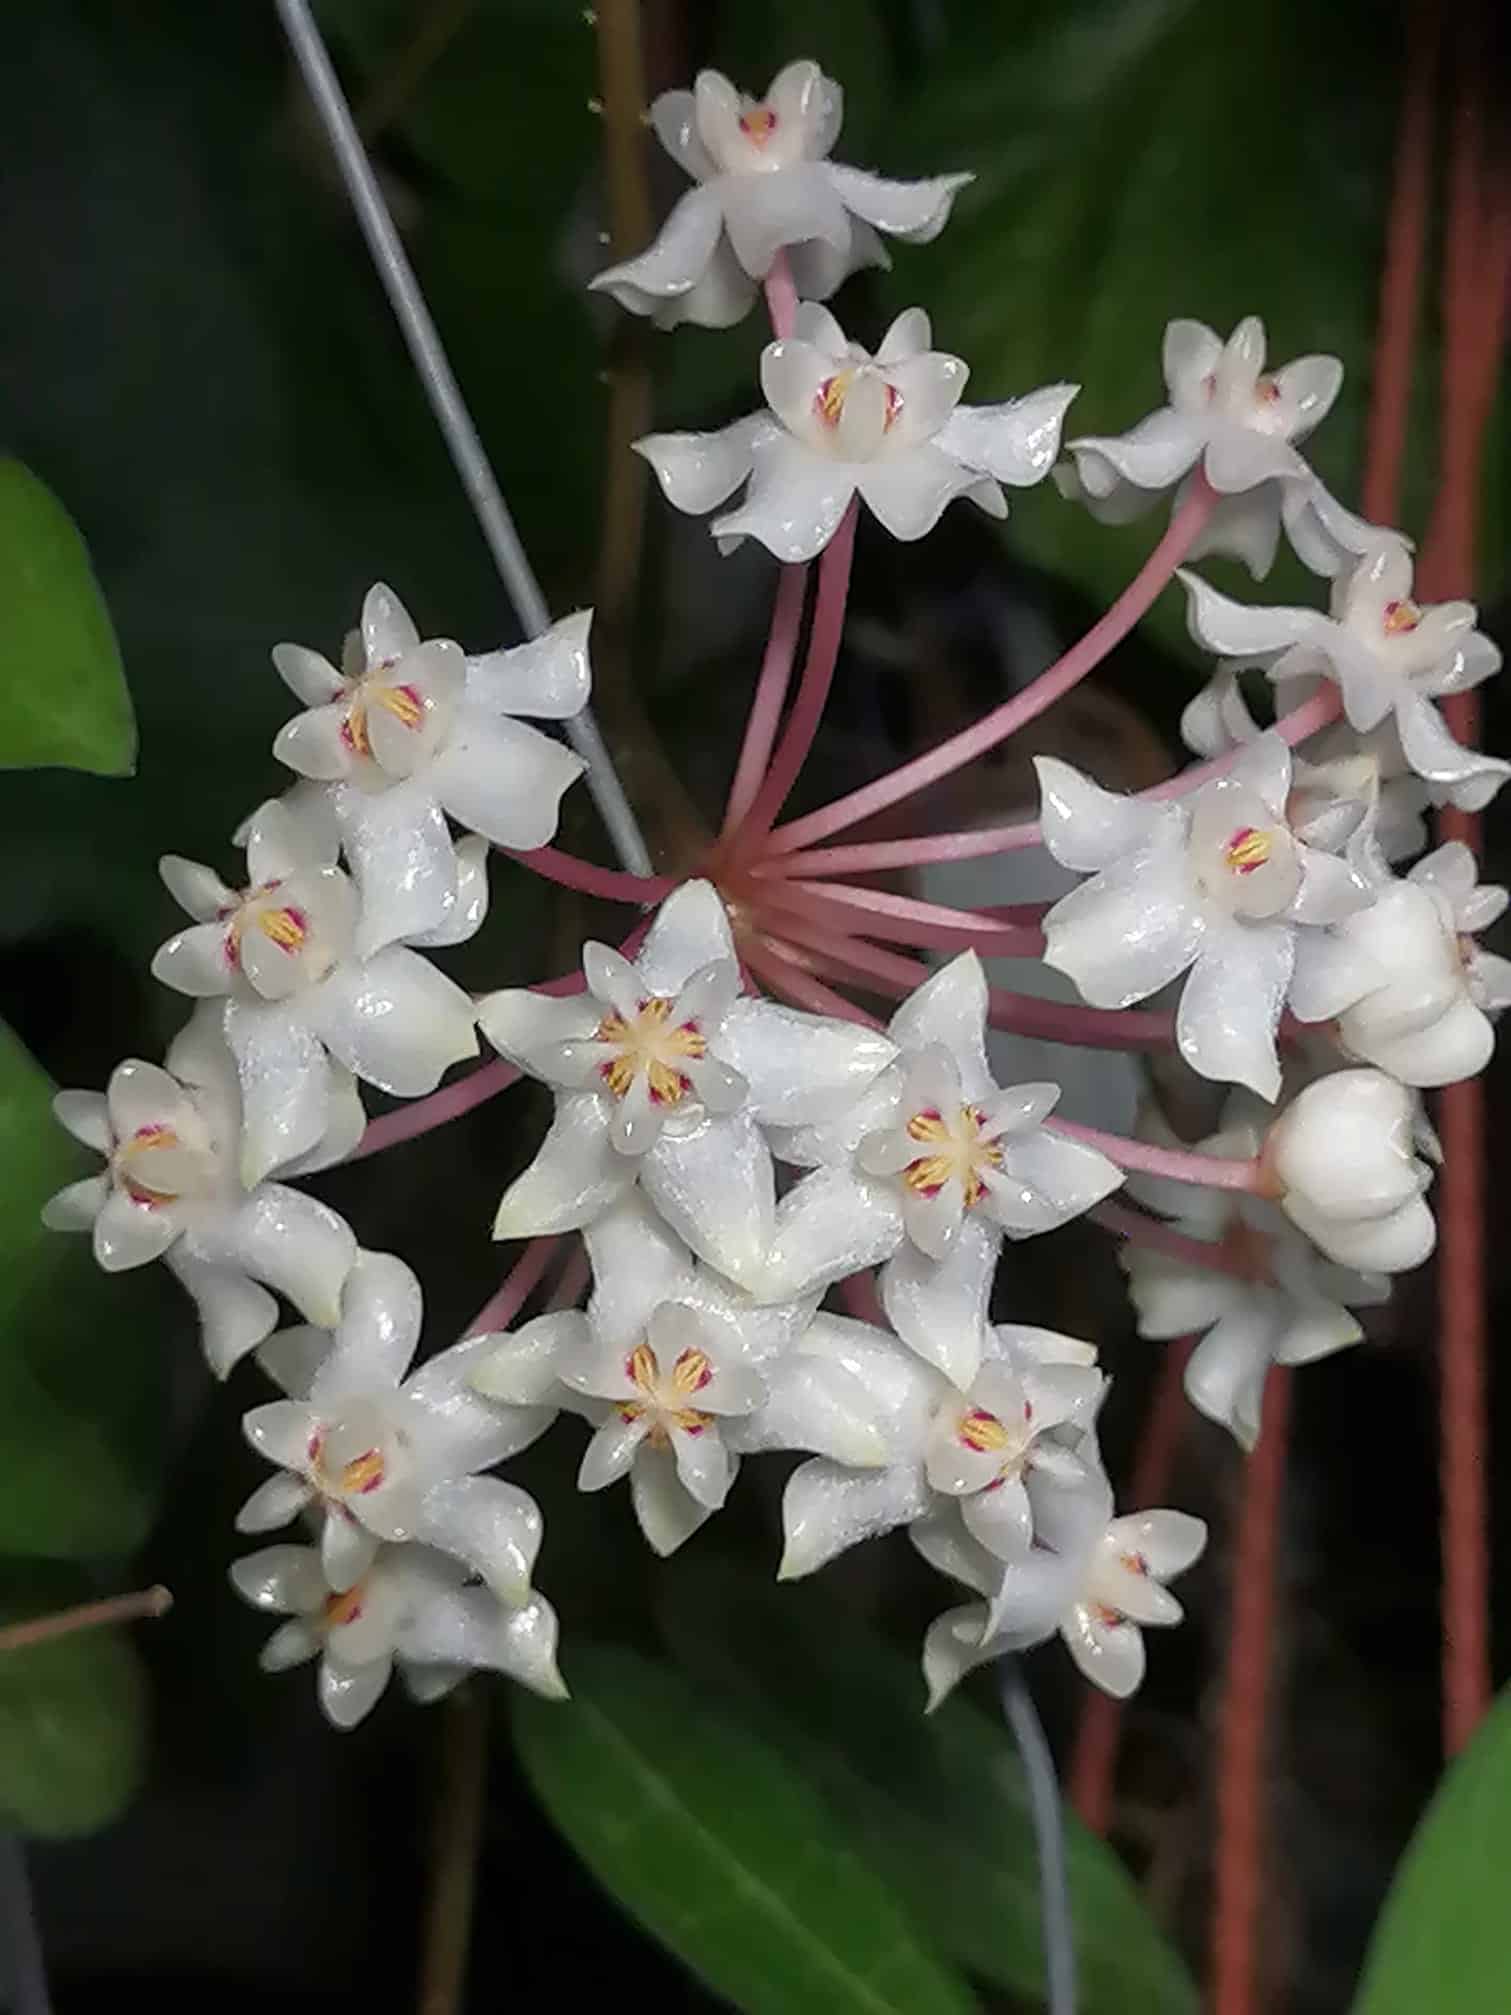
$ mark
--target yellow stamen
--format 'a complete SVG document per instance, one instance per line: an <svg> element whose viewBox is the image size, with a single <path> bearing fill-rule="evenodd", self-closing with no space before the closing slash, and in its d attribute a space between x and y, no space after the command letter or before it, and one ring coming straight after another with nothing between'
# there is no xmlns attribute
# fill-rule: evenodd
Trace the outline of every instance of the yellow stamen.
<svg viewBox="0 0 1511 2015"><path fill-rule="evenodd" d="M1410 600L1395 600L1386 605L1383 618L1383 627L1386 634L1392 636L1412 632L1419 626L1423 618L1423 612L1419 606Z"/></svg>
<svg viewBox="0 0 1511 2015"><path fill-rule="evenodd" d="M280 949L291 954L302 948L309 934L308 922L303 912L291 906L260 911L257 917L258 928Z"/></svg>
<svg viewBox="0 0 1511 2015"><path fill-rule="evenodd" d="M346 1463L339 1472L338 1485L344 1494L367 1494L383 1482L385 1474L385 1461L381 1451L374 1447Z"/></svg>
<svg viewBox="0 0 1511 2015"><path fill-rule="evenodd" d="M985 1409L977 1407L972 1409L962 1418L957 1432L959 1440L967 1447L979 1453L999 1453L1009 1446L1012 1438L1008 1430L997 1416Z"/></svg>
<svg viewBox="0 0 1511 2015"><path fill-rule="evenodd" d="M998 1143L980 1138L984 1117L976 1107L962 1106L959 1110L958 1131L952 1131L936 1108L912 1114L905 1127L910 1138L934 1147L937 1151L908 1163L902 1172L905 1184L916 1193L932 1198L953 1179L960 1183L966 1208L978 1204L986 1193L983 1170L1000 1168L1004 1156Z"/></svg>
<svg viewBox="0 0 1511 2015"><path fill-rule="evenodd" d="M699 1391L709 1383L713 1375L713 1368L710 1359L701 1349L691 1347L684 1350L675 1361L672 1376L672 1386L681 1395L690 1395Z"/></svg>
<svg viewBox="0 0 1511 2015"><path fill-rule="evenodd" d="M1270 830L1245 827L1235 831L1229 842L1224 857L1227 867L1234 873L1247 876L1269 862L1273 849L1273 835Z"/></svg>
<svg viewBox="0 0 1511 2015"><path fill-rule="evenodd" d="M115 1164L119 1183L132 1200L149 1208L178 1201L178 1193L156 1187L143 1175L144 1159L157 1149L180 1147L180 1138L172 1127L158 1123L142 1127L116 1151Z"/></svg>
<svg viewBox="0 0 1511 2015"><path fill-rule="evenodd" d="M594 1040L614 1048L616 1053L598 1069L607 1091L620 1100L626 1096L642 1069L645 1073L652 1103L675 1107L692 1089L691 1080L680 1066L684 1061L701 1059L707 1055L707 1040L694 1020L668 1027L674 1003L667 997L652 997L641 1003L633 1019L613 1011L595 1029Z"/></svg>
<svg viewBox="0 0 1511 2015"><path fill-rule="evenodd" d="M767 105L755 105L738 120L740 130L756 145L766 145L777 126L778 120L776 113Z"/></svg>
<svg viewBox="0 0 1511 2015"><path fill-rule="evenodd" d="M347 1591L329 1596L325 1602L323 1612L324 1621L327 1628L333 1629L349 1625L361 1616L363 1605L363 1585L359 1583Z"/></svg>

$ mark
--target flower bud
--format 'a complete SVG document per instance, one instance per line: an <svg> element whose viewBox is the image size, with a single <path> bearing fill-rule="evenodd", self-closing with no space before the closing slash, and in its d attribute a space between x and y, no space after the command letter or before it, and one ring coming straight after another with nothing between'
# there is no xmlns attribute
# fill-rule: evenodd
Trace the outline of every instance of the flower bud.
<svg viewBox="0 0 1511 2015"><path fill-rule="evenodd" d="M1414 1102L1411 1093L1393 1078L1373 1069L1351 1069L1320 1078L1301 1093L1270 1129L1262 1159L1279 1187L1281 1208L1328 1256L1343 1265L1374 1272L1399 1272L1421 1263L1435 1244L1435 1225L1423 1195L1431 1172L1413 1151Z"/></svg>

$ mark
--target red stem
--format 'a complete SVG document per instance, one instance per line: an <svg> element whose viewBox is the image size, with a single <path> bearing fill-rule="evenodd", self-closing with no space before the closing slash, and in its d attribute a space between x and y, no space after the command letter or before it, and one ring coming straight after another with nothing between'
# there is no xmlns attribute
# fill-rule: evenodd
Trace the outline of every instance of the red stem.
<svg viewBox="0 0 1511 2015"><path fill-rule="evenodd" d="M775 831L768 851L787 854L845 828L925 788L994 747L1045 710L1097 666L1134 627L1169 582L1210 516L1216 498L1202 477L1158 544L1113 606L1064 655L1020 693L945 742L873 782Z"/></svg>
<svg viewBox="0 0 1511 2015"><path fill-rule="evenodd" d="M798 299L786 248L779 248L764 282L764 291L774 335L780 340L791 335Z"/></svg>
<svg viewBox="0 0 1511 2015"><path fill-rule="evenodd" d="M173 1607L173 1597L167 1588L158 1584L147 1589L100 1600L0 1628L0 1655L21 1650L36 1644L96 1628L162 1617Z"/></svg>
<svg viewBox="0 0 1511 2015"><path fill-rule="evenodd" d="M754 972L794 1004L819 1013L871 1026L881 1026L877 1019L815 978L780 940L764 937L756 944L745 942L743 955Z"/></svg>
<svg viewBox="0 0 1511 2015"><path fill-rule="evenodd" d="M559 1234L532 1239L496 1290L463 1333L468 1338L504 1330L522 1307L539 1283L560 1241Z"/></svg>
<svg viewBox="0 0 1511 2015"><path fill-rule="evenodd" d="M1210 2008L1213 2015L1249 2015L1256 2006L1256 1939L1264 1862L1266 1699L1274 1638L1279 1517L1285 1474L1292 1373L1278 1366L1267 1376L1259 1441L1246 1466L1231 1590L1229 1650L1219 1722Z"/></svg>
<svg viewBox="0 0 1511 2015"><path fill-rule="evenodd" d="M676 878L664 876L644 876L603 868L551 846L525 851L500 848L501 852L547 879L578 891L610 900L646 905L658 903L677 886Z"/></svg>
<svg viewBox="0 0 1511 2015"><path fill-rule="evenodd" d="M784 909L846 932L909 945L955 950L973 947L989 956L1036 956L1044 946L1039 925L1002 921L983 911L967 911L867 887L783 880L776 884ZM759 893L754 902L759 911Z"/></svg>
<svg viewBox="0 0 1511 2015"><path fill-rule="evenodd" d="M736 830L749 812L767 768L789 682L802 620L808 570L806 564L781 568L766 648L726 810L722 832L727 837Z"/></svg>
<svg viewBox="0 0 1511 2015"><path fill-rule="evenodd" d="M1213 1158L1190 1149L1173 1149L1121 1136L1052 1116L1045 1123L1050 1130L1100 1151L1122 1168L1199 1186L1252 1192L1261 1184L1258 1160Z"/></svg>
<svg viewBox="0 0 1511 2015"><path fill-rule="evenodd" d="M802 677L792 711L769 768L746 815L729 839L736 853L759 850L796 779L816 737L831 686L843 632L858 514L858 500L854 498L820 558L813 621Z"/></svg>

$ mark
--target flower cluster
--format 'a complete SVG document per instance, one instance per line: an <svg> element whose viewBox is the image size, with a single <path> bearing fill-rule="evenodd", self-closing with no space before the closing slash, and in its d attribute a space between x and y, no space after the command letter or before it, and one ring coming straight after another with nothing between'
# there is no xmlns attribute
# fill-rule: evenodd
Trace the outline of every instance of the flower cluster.
<svg viewBox="0 0 1511 2015"><path fill-rule="evenodd" d="M833 164L841 91L805 61L752 101L714 72L651 108L655 132L694 181L651 248L593 283L656 322L731 323L765 290L775 333L759 365L764 409L713 434L655 434L637 444L674 507L704 515L723 551L751 537L787 566L723 834L668 883L543 853L580 760L528 720L566 721L588 702L587 615L572 616L526 646L479 655L420 636L389 589L374 587L338 661L280 644L273 662L303 705L273 747L298 780L246 821L241 883L172 856L161 872L192 922L157 951L153 973L196 1003L164 1063L123 1062L102 1095L61 1093L58 1118L107 1162L47 1207L110 1271L162 1258L198 1304L207 1357L222 1378L248 1355L282 1393L245 1414L245 1433L276 1471L241 1511L242 1531L306 1530L237 1564L232 1580L252 1604L283 1615L264 1663L320 1658L319 1699L337 1726L356 1723L398 1669L421 1700L483 1666L557 1694L554 1612L533 1587L541 1513L494 1469L568 1414L587 1424L578 1485L593 1493L624 1479L648 1545L668 1555L726 1503L744 1457L792 1451L779 1573L799 1577L894 1527L973 1599L938 1618L923 1649L932 1700L978 1663L1060 1634L1086 1675L1119 1696L1143 1677L1143 1628L1180 1620L1167 1583L1198 1559L1206 1527L1174 1509L1117 1514L1096 1435L1108 1384L1094 1345L1000 1317L993 1301L1004 1247L1098 1211L1119 1234L1140 1334L1199 1337L1185 1376L1192 1403L1252 1448L1267 1374L1358 1341L1361 1310L1432 1250L1432 1137L1419 1095L1484 1067L1511 966L1475 942L1506 906L1459 841L1422 853L1424 805L1483 806L1511 766L1456 742L1435 706L1499 666L1469 604L1414 601L1409 542L1352 514L1321 485L1298 449L1339 395L1338 361L1313 356L1268 372L1262 324L1170 323L1163 353L1168 402L1122 435L1060 441L1077 386L1058 382L990 406L961 404L968 373L912 308L867 352L820 305L858 265L887 262L878 232L920 244L942 231L965 174L905 185ZM890 536L920 539L959 497L994 515L1047 476L1101 519L1127 521L1173 492L1172 525L1120 608L1027 690L926 758L775 832L772 825L815 733L837 654L860 502ZM293 1184L355 1151L366 1127L360 1085L414 1099L477 1051L479 1028L504 1065L551 1090L551 1125L497 1206L497 1239L582 1240L590 1291L512 1328L497 1314L419 1364L420 1283ZM1220 661L1182 726L1201 767L1130 798L1045 757L1036 829L809 850L983 752L1073 684L1178 575L1195 640ZM1054 1040L1169 1044L1197 1077L1232 1087L1215 1134L1183 1143L1151 1100L1136 1140L1066 1122L1055 1082L997 1083L986 1030L1021 1025L1022 1001L989 986L979 954L1042 952L1087 1005L1035 1007ZM472 936L487 911L490 844L588 891L656 908L618 947L587 942L578 978L469 999L428 956ZM962 911L838 879L1031 840L1080 880L1043 914ZM1331 588L1330 613L1234 603L1183 565L1222 552L1265 575L1282 536ZM802 683L776 746L813 561L819 581ZM520 1311L538 1274L527 1260L490 1307ZM473 1102L465 1082L433 1099L432 1124ZM854 994L897 1003L884 1024ZM930 966L897 945L956 954Z"/></svg>

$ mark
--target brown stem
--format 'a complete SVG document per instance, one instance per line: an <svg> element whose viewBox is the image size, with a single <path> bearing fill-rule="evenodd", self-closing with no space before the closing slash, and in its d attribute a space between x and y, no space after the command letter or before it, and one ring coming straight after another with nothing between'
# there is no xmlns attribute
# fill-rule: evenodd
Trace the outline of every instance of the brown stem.
<svg viewBox="0 0 1511 2015"><path fill-rule="evenodd" d="M417 2002L418 2015L456 2015L463 2003L470 1944L478 1855L485 1806L488 1698L475 1681L449 1697L442 1706L441 1768L430 1854L430 1874Z"/></svg>
<svg viewBox="0 0 1511 2015"><path fill-rule="evenodd" d="M593 641L595 701L600 721L630 798L646 825L648 841L659 862L686 869L704 857L711 838L648 718L633 680L631 640L640 575L645 523L647 468L630 444L652 429L652 388L649 347L654 333L637 320L625 319L616 327L603 377L608 392L603 479L603 505ZM646 96L639 0L600 0L595 17L611 255L617 261L642 250L652 235L653 221L645 158Z"/></svg>
<svg viewBox="0 0 1511 2015"><path fill-rule="evenodd" d="M160 1617L172 1607L173 1599L169 1589L159 1585L144 1590L78 1606L0 1629L0 1654L26 1648L32 1645L94 1628Z"/></svg>

